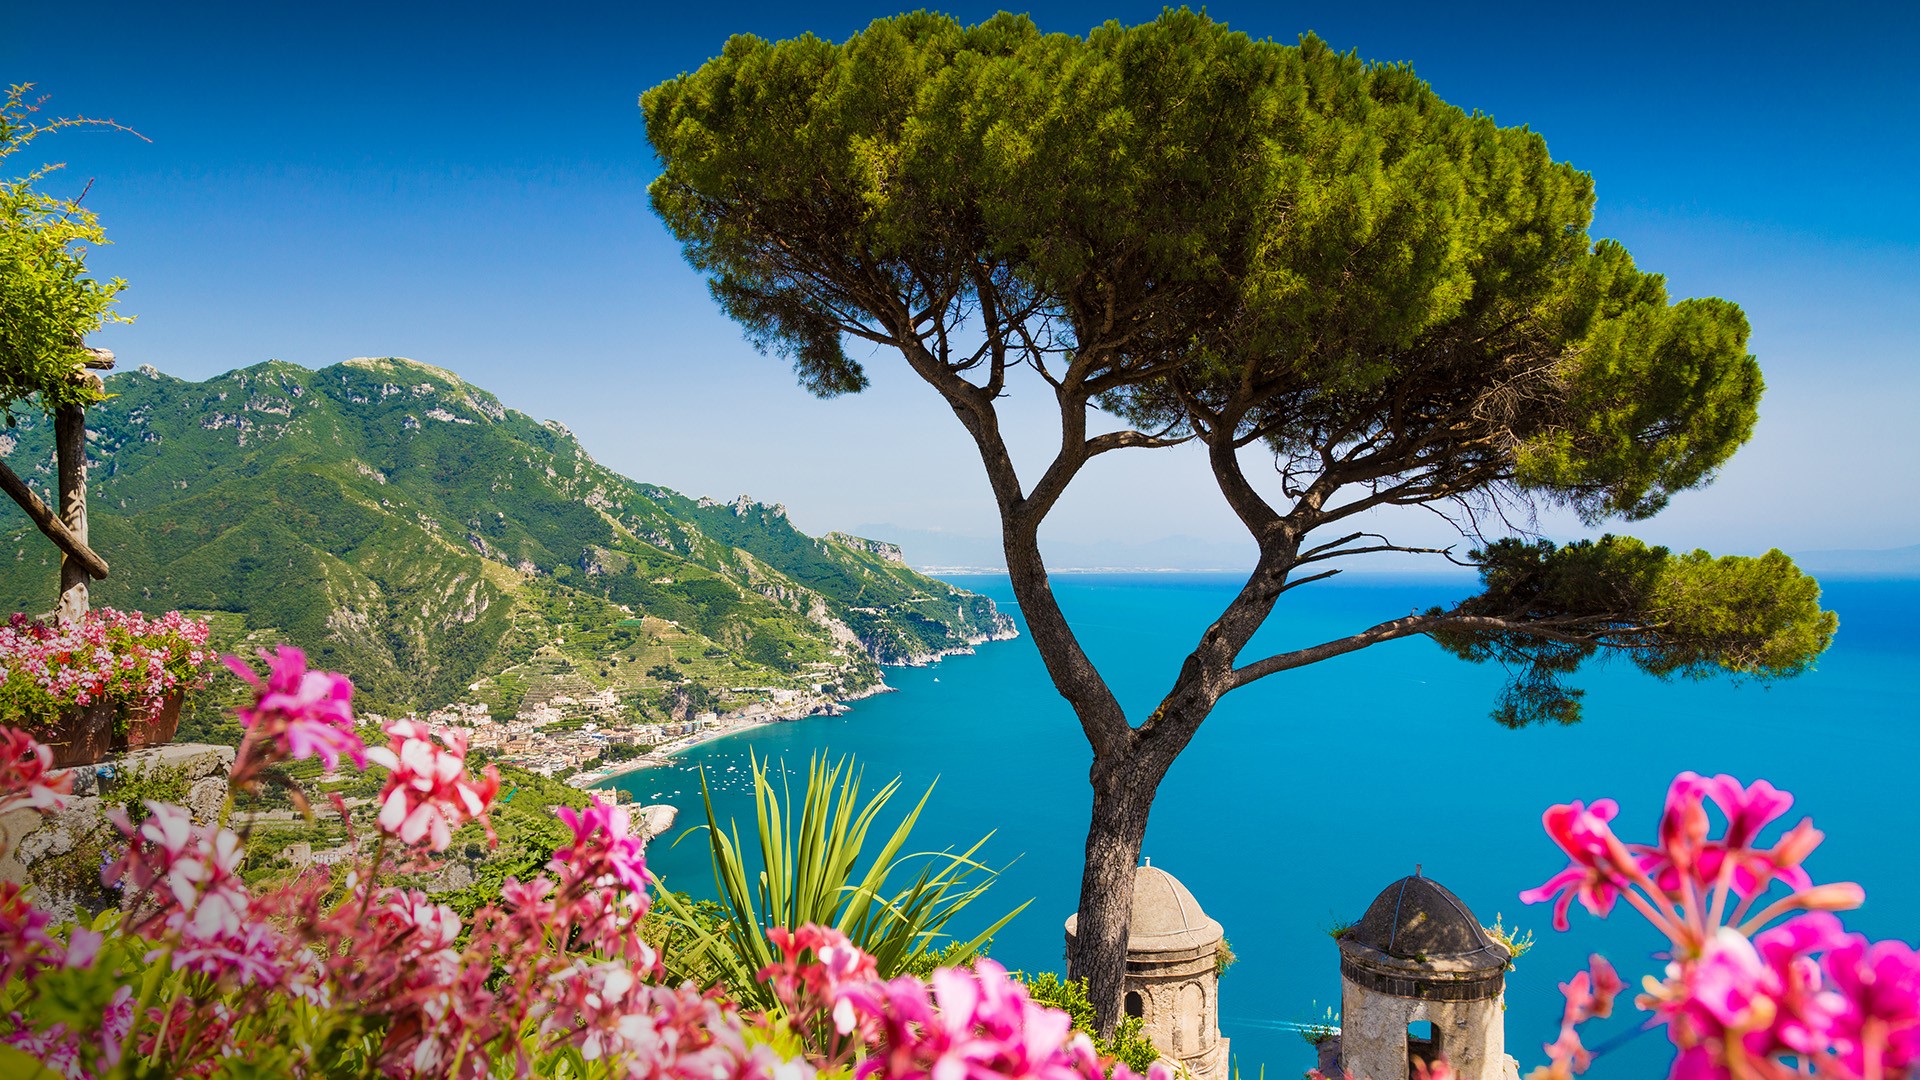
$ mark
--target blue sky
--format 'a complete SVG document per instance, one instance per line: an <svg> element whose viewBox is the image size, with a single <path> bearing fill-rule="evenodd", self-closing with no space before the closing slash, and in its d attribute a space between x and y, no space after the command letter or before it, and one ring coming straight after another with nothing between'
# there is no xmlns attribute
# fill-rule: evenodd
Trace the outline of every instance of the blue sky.
<svg viewBox="0 0 1920 1080"><path fill-rule="evenodd" d="M932 394L877 356L871 392L826 403L805 396L779 361L758 356L717 312L644 201L654 164L635 103L639 92L716 54L730 33L844 35L896 7L866 4L625 6L88 4L80 26L70 5L40 3L14 15L0 50L0 79L37 83L51 113L113 116L153 139L80 131L38 144L41 158L69 163L50 188L87 194L115 242L92 265L131 282L124 304L140 321L100 336L124 358L193 379L274 357L316 367L359 355L405 355L450 368L528 413L565 420L600 460L634 477L697 493L783 501L810 532L884 524L909 537L991 535L996 523L969 444ZM1725 295L1747 308L1769 389L1758 434L1717 483L1631 531L1665 543L1728 550L1895 547L1920 542L1920 371L1910 326L1920 304L1920 5L1485 4L1209 4L1211 15L1256 35L1290 40L1306 29L1371 59L1407 60L1450 101L1544 133L1554 154L1596 174L1598 235L1623 239L1643 266L1668 273L1675 295ZM1100 463L1050 521L1046 536L1081 561L1174 534L1231 552L1237 530L1190 453L1174 451ZM1081 32L1102 19L1148 20L1157 3L1041 4L1029 9L1045 29ZM1030 387L1007 405L1018 426L1044 421ZM957 3L946 10L974 22L996 6Z"/></svg>

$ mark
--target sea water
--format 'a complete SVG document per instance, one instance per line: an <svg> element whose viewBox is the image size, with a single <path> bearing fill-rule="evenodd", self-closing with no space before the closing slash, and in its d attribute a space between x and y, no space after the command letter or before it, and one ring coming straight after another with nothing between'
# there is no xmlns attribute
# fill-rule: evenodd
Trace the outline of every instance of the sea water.
<svg viewBox="0 0 1920 1080"><path fill-rule="evenodd" d="M1154 805L1144 854L1184 882L1225 931L1239 962L1221 979L1222 1027L1242 1076L1296 1077L1313 1059L1296 1025L1321 1020L1340 1002L1337 952L1328 928L1357 919L1377 892L1417 866L1460 896L1482 921L1531 930L1538 944L1508 978L1507 1046L1527 1071L1557 1032L1561 983L1597 951L1609 956L1631 988L1659 966L1660 937L1624 904L1602 923L1575 906L1571 932L1555 933L1546 906L1523 906L1516 896L1566 865L1540 829L1540 812L1557 801L1619 799L1621 836L1651 840L1667 782L1681 769L1769 780L1798 799L1782 826L1809 814L1829 838L1808 864L1817 881L1858 880L1869 900L1847 923L1872 937L1920 938L1920 714L1909 679L1920 670L1920 581L1833 581L1823 599L1841 615L1841 632L1815 672L1772 685L1655 680L1624 662L1589 666L1576 680L1587 692L1581 724L1508 730L1488 718L1504 672L1456 660L1424 638L1397 641L1267 679L1227 696L1171 770ZM682 828L702 822L697 769L705 767L722 822L734 820L753 847L749 754L786 765L803 784L809 754L854 755L871 789L898 775L904 788L883 820L888 826L938 781L909 849L964 848L991 831L983 857L1002 874L966 923L970 933L1028 898L1034 903L995 938L991 954L1013 969L1061 970L1064 920L1075 908L1090 804L1087 743L1025 636L921 669L889 669L897 693L858 701L848 715L773 725L695 748L670 766L617 780L642 801L676 804ZM1144 716L1164 692L1193 642L1240 584L1224 574L1058 575L1053 586L1076 632L1133 717ZM1322 641L1468 594L1472 579L1377 578L1318 584L1289 593L1246 657ZM1588 1074L1603 1080L1662 1076L1669 1053L1662 1032L1633 1036L1639 1013L1625 1005L1613 1020L1589 1024L1588 1045L1619 1039ZM649 862L671 888L713 895L705 838L695 832L677 846L656 842ZM953 576L953 583L986 594L1020 619L1004 576Z"/></svg>

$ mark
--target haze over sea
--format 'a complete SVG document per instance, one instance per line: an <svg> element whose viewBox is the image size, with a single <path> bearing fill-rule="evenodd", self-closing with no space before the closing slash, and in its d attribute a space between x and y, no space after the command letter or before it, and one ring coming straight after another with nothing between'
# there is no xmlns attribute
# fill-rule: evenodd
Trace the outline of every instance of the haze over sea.
<svg viewBox="0 0 1920 1080"><path fill-rule="evenodd" d="M1551 803L1613 796L1623 805L1616 829L1629 840L1651 839L1668 780L1683 769L1769 780L1798 798L1784 825L1810 814L1829 838L1808 864L1816 880L1858 880L1869 899L1847 924L1870 937L1920 938L1920 712L1907 679L1920 669L1919 580L1841 580L1822 583L1842 629L1816 672L1770 686L1654 680L1621 661L1582 672L1586 718L1577 726L1505 730L1487 716L1504 673L1453 659L1424 638L1395 642L1269 679L1227 697L1171 771L1155 805L1144 854L1180 878L1224 928L1239 961L1221 982L1223 1027L1243 1076L1294 1077L1311 1064L1310 1050L1289 1025L1320 1019L1340 999L1336 952L1327 928L1358 918L1377 891L1420 864L1482 918L1532 930L1539 944L1508 978L1507 1041L1525 1073L1556 1030L1560 982L1600 950L1634 987L1664 940L1623 905L1604 923L1575 907L1571 933L1554 933L1546 906L1527 908L1515 896L1565 865L1540 828L1540 813ZM964 847L992 829L987 864L1009 864L970 926L974 929L1030 897L1036 901L995 939L991 954L1012 968L1062 969L1062 920L1075 909L1089 803L1087 744L1026 636L927 668L888 671L897 693L857 702L850 715L774 725L698 747L671 766L618 780L642 801L678 805L683 826L700 821L698 767L707 767L721 816L752 832L749 751L804 773L809 753L855 754L872 789L897 774L905 779L889 822L939 778L910 848ZM1238 587L1238 578L1211 574L1057 575L1053 584L1074 627L1132 716L1144 715L1170 682L1186 649ZM1315 642L1470 593L1472 578L1371 577L1318 584L1292 592L1247 655ZM671 888L712 895L705 840L697 833L675 848L658 841L648 860ZM1604 1080L1661 1075L1665 1036L1655 1031L1601 1056L1589 1075ZM1004 576L951 576L948 580L986 594L1020 618ZM1636 1012L1625 1008L1587 1042L1631 1032Z"/></svg>

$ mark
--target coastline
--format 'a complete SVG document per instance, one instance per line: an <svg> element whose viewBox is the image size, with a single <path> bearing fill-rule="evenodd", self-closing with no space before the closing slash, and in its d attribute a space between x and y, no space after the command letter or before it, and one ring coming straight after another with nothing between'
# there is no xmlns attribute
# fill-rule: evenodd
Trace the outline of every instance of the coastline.
<svg viewBox="0 0 1920 1080"><path fill-rule="evenodd" d="M816 708L791 715L771 714L717 723L711 728L669 740L656 746L646 754L614 766L580 772L566 781L571 786L586 789L598 787L619 779L670 764L673 758L697 746L774 724L795 722L822 715L837 715L851 702L880 694L897 692L883 680L834 703L835 709L822 712Z"/></svg>
<svg viewBox="0 0 1920 1080"><path fill-rule="evenodd" d="M580 772L566 781L571 786L584 789L599 787L629 776L671 764L673 758L697 746L774 724L796 722L820 715L839 715L853 702L877 695L897 692L897 688L887 684L883 675L878 683L842 698L835 699L833 708L823 712L816 708L792 715L771 714L719 724L710 729L675 738L656 746L646 754L615 766ZM901 663L885 665L891 667L924 667L936 664L950 656L973 654L976 646L999 641L1014 640L1020 636L1018 630L1009 626L992 633L969 638L966 644L938 652L912 657Z"/></svg>

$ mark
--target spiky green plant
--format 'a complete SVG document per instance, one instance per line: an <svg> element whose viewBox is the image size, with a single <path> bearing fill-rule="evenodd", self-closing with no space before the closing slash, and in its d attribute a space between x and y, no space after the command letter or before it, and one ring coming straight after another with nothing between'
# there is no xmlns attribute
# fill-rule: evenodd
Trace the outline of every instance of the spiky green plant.
<svg viewBox="0 0 1920 1080"><path fill-rule="evenodd" d="M882 978L910 970L938 950L944 963L965 963L1030 902L1023 903L972 938L959 941L944 932L949 922L984 893L996 875L973 857L993 834L989 833L963 852L901 852L933 789L932 785L869 860L862 857L876 820L900 786L897 777L862 802L862 773L847 757L830 765L823 754L810 758L806 789L797 807L783 769L777 791L764 761L752 758L760 868L750 876L737 823L721 830L703 769L702 792L707 822L683 833L679 840L705 830L723 919L702 919L686 899L662 889L663 918L675 938L685 934L689 946L665 950L664 959L675 977L722 985L743 1005L768 1009L777 1003L756 975L780 956L766 934L770 927L793 929L808 923L834 927L874 958ZM903 888L891 884L915 860L922 864Z"/></svg>

